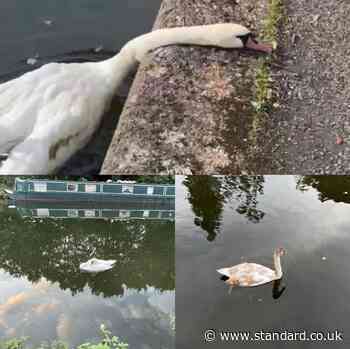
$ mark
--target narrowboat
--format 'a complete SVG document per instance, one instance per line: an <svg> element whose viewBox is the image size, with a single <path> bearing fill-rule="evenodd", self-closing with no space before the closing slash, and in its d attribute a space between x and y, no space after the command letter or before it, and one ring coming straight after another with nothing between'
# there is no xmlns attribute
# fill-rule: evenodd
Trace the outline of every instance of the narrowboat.
<svg viewBox="0 0 350 349"><path fill-rule="evenodd" d="M121 200L124 202L131 201L174 201L175 197L175 185L163 184L149 184L137 183L129 181L120 181L114 182L110 181L104 182L78 181L54 180L32 179L26 179L16 178L13 192L7 191L10 199L16 202L23 201L68 202L66 201L83 202L113 202Z"/></svg>
<svg viewBox="0 0 350 349"><path fill-rule="evenodd" d="M117 220L133 220L137 219L148 220L174 220L175 216L175 208L171 205L155 205L146 207L145 205L128 205L127 207L106 205L85 205L81 204L71 205L59 205L56 203L50 203L38 205L36 202L29 202L24 205L13 206L22 217L28 217L40 219L52 218L57 219L72 219L76 218L81 219L94 219Z"/></svg>

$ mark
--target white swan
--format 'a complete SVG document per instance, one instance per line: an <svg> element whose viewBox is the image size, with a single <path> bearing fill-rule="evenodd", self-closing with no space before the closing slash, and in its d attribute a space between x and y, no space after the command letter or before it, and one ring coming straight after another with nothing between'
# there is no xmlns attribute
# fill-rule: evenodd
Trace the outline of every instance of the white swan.
<svg viewBox="0 0 350 349"><path fill-rule="evenodd" d="M273 258L275 271L269 268L255 263L243 263L227 268L218 269L217 272L227 277L226 283L233 287L234 286L250 287L257 286L267 283L272 281L281 279L283 274L281 264L280 257L285 254L285 250L282 248L278 248L274 251Z"/></svg>
<svg viewBox="0 0 350 349"><path fill-rule="evenodd" d="M93 258L85 262L80 264L80 270L85 272L96 273L106 271L112 269L114 265L116 262L116 260L102 260L94 258Z"/></svg>
<svg viewBox="0 0 350 349"><path fill-rule="evenodd" d="M10 153L0 167L0 174L48 174L56 170L78 150L85 146L98 126L103 114L108 108L117 87L126 76L135 63L139 61L151 50L165 45L180 44L215 46L225 48L247 48L270 53L272 49L270 45L260 44L254 40L249 30L241 25L228 23L212 25L163 29L146 34L129 41L116 56L102 62L70 63L51 63L11 81L0 84L0 153Z"/></svg>

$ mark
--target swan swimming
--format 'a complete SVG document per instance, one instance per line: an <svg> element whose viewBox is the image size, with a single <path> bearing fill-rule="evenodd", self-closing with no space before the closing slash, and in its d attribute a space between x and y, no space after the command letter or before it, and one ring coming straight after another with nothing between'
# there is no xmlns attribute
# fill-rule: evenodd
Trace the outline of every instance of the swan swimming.
<svg viewBox="0 0 350 349"><path fill-rule="evenodd" d="M93 258L85 262L80 264L80 270L85 272L96 273L106 271L112 269L114 265L116 262L116 260L102 260L94 258Z"/></svg>
<svg viewBox="0 0 350 349"><path fill-rule="evenodd" d="M8 153L8 158L0 164L0 174L49 174L60 168L73 154L86 145L99 125L104 112L108 110L116 89L136 63L141 61L150 50L167 45L183 44L229 48L245 48L267 53L272 53L272 45L257 43L249 29L237 24L226 23L210 25L161 29L142 35L130 41L113 57L101 62L71 63L49 63L36 70L27 73L13 80L0 84L0 154Z"/></svg>
<svg viewBox="0 0 350 349"><path fill-rule="evenodd" d="M280 258L282 256L285 254L285 250L282 248L278 248L274 250L273 257L275 271L269 268L259 264L253 263L242 263L231 267L218 269L217 272L229 278L225 282L232 287L236 286L247 287L252 287L261 285L272 281L281 279L283 275L282 270Z"/></svg>

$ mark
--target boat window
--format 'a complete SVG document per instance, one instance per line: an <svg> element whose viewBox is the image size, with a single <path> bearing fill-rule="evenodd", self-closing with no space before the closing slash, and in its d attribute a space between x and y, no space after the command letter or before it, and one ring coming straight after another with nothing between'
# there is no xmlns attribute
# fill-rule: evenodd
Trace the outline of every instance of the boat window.
<svg viewBox="0 0 350 349"><path fill-rule="evenodd" d="M46 192L47 190L47 184L45 183L38 183L34 182L33 184L34 188L34 191L37 192Z"/></svg>
<svg viewBox="0 0 350 349"><path fill-rule="evenodd" d="M78 217L78 210L76 209L70 209L68 210L67 211L67 216L70 217L74 217L72 218Z"/></svg>
<svg viewBox="0 0 350 349"><path fill-rule="evenodd" d="M143 213L143 217L149 217L150 211L148 210L144 210Z"/></svg>
<svg viewBox="0 0 350 349"><path fill-rule="evenodd" d="M97 186L94 184L85 184L85 192L96 192L97 190Z"/></svg>
<svg viewBox="0 0 350 349"><path fill-rule="evenodd" d="M126 210L120 210L119 213L119 217L122 218L129 218L130 216L130 211Z"/></svg>
<svg viewBox="0 0 350 349"><path fill-rule="evenodd" d="M75 183L71 183L67 184L67 191L72 192L77 192L78 190L78 185Z"/></svg>
<svg viewBox="0 0 350 349"><path fill-rule="evenodd" d="M45 208L38 208L37 211L37 216L40 217L46 217L50 216L49 209Z"/></svg>
<svg viewBox="0 0 350 349"><path fill-rule="evenodd" d="M95 210L85 210L84 213L85 213L85 217L95 217Z"/></svg>
<svg viewBox="0 0 350 349"><path fill-rule="evenodd" d="M147 195L153 195L154 191L154 187L147 187Z"/></svg>
<svg viewBox="0 0 350 349"><path fill-rule="evenodd" d="M123 184L122 187L122 193L131 193L132 195L134 188L132 185L127 185Z"/></svg>

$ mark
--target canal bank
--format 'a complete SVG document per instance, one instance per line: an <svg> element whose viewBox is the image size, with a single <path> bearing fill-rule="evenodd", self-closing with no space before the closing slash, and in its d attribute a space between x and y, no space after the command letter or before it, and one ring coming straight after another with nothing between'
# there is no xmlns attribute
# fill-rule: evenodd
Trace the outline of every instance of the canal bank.
<svg viewBox="0 0 350 349"><path fill-rule="evenodd" d="M248 169L250 160L255 147L256 117L260 113L261 91L264 96L273 92L268 85L268 76L261 71L262 55L240 50L225 50L216 48L184 46L169 46L154 50L140 66L119 121L119 125L113 138L102 168L102 173L121 173L125 174L140 173L239 173ZM268 37L266 23L275 26L275 22L270 21L276 1L265 0L257 2L252 0L241 2L226 0L220 1L220 6L216 1L164 0L153 29L230 22L239 23L248 27L261 38ZM262 90L259 81L264 83Z"/></svg>

